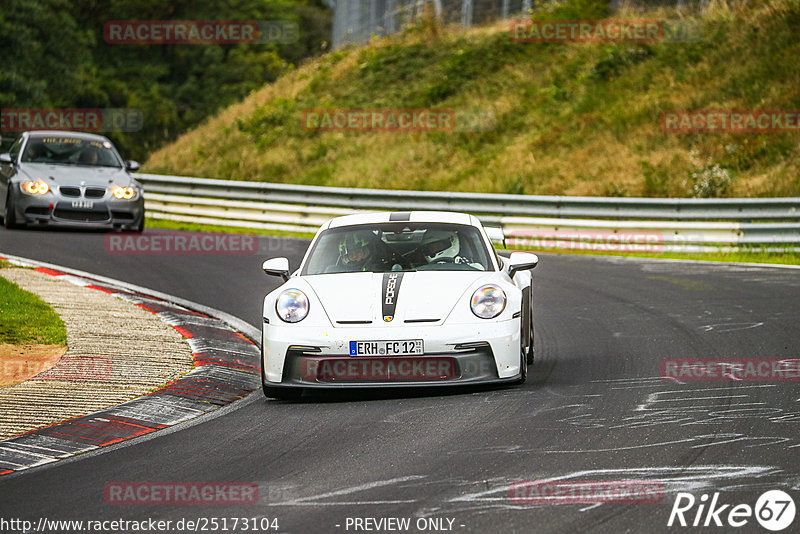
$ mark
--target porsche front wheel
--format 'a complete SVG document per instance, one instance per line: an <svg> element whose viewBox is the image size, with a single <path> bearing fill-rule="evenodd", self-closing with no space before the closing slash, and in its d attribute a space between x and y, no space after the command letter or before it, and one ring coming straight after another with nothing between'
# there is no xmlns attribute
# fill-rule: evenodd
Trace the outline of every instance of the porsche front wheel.
<svg viewBox="0 0 800 534"><path fill-rule="evenodd" d="M532 313L529 326L529 343L527 349L526 357L526 361L528 365L533 365L535 357L534 340L534 328L533 324Z"/></svg>
<svg viewBox="0 0 800 534"><path fill-rule="evenodd" d="M523 347L520 352L520 376L517 382L519 384L524 384L527 378L527 359L526 352Z"/></svg>
<svg viewBox="0 0 800 534"><path fill-rule="evenodd" d="M521 325L520 330L520 375L517 384L524 384L527 378L527 371L529 356L529 351L532 344L529 337L528 347L526 344L526 336L522 334L524 326Z"/></svg>

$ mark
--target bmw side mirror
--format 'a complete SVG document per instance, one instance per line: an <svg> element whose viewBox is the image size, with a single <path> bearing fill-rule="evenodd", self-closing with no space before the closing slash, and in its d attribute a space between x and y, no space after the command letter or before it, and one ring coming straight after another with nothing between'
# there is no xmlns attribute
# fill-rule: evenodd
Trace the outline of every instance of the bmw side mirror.
<svg viewBox="0 0 800 534"><path fill-rule="evenodd" d="M510 278L513 278L516 273L520 271L533 269L537 266L539 260L537 255L531 253L521 252L515 252L510 255L508 262L508 274Z"/></svg>
<svg viewBox="0 0 800 534"><path fill-rule="evenodd" d="M266 274L274 276L280 276L286 282L289 278L289 262L287 258L283 257L269 259L263 262L262 268Z"/></svg>
<svg viewBox="0 0 800 534"><path fill-rule="evenodd" d="M131 172L135 172L139 170L141 165L137 162L133 160L128 160L125 165L126 169L127 170Z"/></svg>
<svg viewBox="0 0 800 534"><path fill-rule="evenodd" d="M7 164L13 164L13 160L10 155L9 153L2 153L4 154L0 154L0 163Z"/></svg>

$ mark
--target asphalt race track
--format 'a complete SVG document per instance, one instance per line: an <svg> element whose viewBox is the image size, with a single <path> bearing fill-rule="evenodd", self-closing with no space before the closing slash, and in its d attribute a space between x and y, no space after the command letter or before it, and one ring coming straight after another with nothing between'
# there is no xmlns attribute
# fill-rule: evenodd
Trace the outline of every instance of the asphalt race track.
<svg viewBox="0 0 800 534"><path fill-rule="evenodd" d="M169 520L219 518L217 533L232 518L277 518L280 532L390 532L638 532L695 531L697 527L666 527L678 492L689 492L699 501L704 494L731 505L718 516L725 523L733 504L754 505L765 490L785 490L800 506L800 393L796 381L762 380L680 381L661 379L662 360L684 358L800 359L800 270L577 256L543 255L535 273L536 362L523 388L324 394L296 403L266 400L258 390L222 415L176 427L173 431L0 479L0 519ZM227 311L258 328L262 296L280 281L262 274L260 263L269 256L288 256L294 269L307 246L305 241L261 237L258 255L125 255L105 253L103 233L0 229L0 251L113 277ZM257 504L171 505L108 505L103 490L109 482L155 482L217 481L255 483L259 488ZM575 503L565 499L514 499L508 487L515 482L554 479L562 481L643 481L659 489L657 502ZM752 516L743 528L709 526L705 532L766 532ZM409 529L392 528L403 523L356 522L362 519L410 518ZM685 514L690 526L698 510L697 504ZM800 516L786 532L799 530Z"/></svg>

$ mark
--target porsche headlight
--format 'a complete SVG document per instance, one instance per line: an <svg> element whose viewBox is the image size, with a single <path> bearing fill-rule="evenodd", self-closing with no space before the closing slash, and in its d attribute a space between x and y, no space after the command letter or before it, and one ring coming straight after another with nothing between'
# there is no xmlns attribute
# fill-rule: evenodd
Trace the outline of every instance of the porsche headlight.
<svg viewBox="0 0 800 534"><path fill-rule="evenodd" d="M114 198L122 200L130 200L135 199L138 194L138 192L135 188L131 187L114 186L112 189L112 194Z"/></svg>
<svg viewBox="0 0 800 534"><path fill-rule="evenodd" d="M35 180L31 181L25 181L20 183L21 190L25 193L32 195L43 195L49 192L50 188L49 188L48 184L40 180Z"/></svg>
<svg viewBox="0 0 800 534"><path fill-rule="evenodd" d="M301 291L297 289L287 289L280 294L276 301L276 311L280 319L289 323L295 323L301 321L307 316L309 308L309 302L307 296Z"/></svg>
<svg viewBox="0 0 800 534"><path fill-rule="evenodd" d="M507 299L505 294L502 289L494 285L486 285L477 289L473 294L471 300L471 310L477 317L485 319L490 319L499 315L505 308Z"/></svg>

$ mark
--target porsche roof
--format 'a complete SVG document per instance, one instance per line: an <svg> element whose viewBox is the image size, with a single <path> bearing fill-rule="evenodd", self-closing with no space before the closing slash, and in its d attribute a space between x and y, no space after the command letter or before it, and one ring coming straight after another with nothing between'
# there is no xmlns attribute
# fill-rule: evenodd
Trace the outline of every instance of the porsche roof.
<svg viewBox="0 0 800 534"><path fill-rule="evenodd" d="M398 211L394 212L368 212L343 216L332 219L323 225L321 229L335 228L354 225L383 223L407 221L414 222L448 223L475 226L481 226L477 218L471 215L462 213L434 211Z"/></svg>

